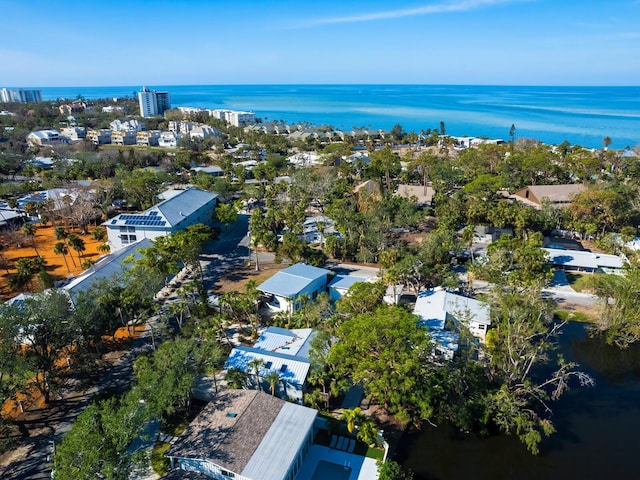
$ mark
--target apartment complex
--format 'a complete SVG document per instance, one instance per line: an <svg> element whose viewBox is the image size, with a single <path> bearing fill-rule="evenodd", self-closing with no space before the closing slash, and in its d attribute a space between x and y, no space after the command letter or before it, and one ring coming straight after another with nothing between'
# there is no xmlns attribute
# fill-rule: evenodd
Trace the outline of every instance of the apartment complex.
<svg viewBox="0 0 640 480"><path fill-rule="evenodd" d="M17 89L13 90L5 88L1 88L0 91L0 101L4 103L10 103L14 102L21 103L38 102L42 101L41 90Z"/></svg>
<svg viewBox="0 0 640 480"><path fill-rule="evenodd" d="M143 117L148 117L158 115L163 115L165 111L170 109L170 94L167 92L159 92L150 90L144 86L138 95L140 110L140 115Z"/></svg>

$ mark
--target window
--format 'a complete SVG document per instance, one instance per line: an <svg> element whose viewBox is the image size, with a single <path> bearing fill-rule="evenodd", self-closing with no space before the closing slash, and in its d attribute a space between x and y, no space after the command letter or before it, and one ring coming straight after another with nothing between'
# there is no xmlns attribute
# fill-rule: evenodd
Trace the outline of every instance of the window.
<svg viewBox="0 0 640 480"><path fill-rule="evenodd" d="M287 365L285 364L283 364L280 369L280 373L285 373L287 370Z"/></svg>
<svg viewBox="0 0 640 480"><path fill-rule="evenodd" d="M272 363L273 362L269 361L265 364L265 369L267 369L267 370L271 368L272 367Z"/></svg>

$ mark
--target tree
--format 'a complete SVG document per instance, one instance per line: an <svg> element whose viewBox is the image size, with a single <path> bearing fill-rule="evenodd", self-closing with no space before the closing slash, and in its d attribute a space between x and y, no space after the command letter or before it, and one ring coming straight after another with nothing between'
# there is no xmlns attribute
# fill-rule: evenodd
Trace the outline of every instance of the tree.
<svg viewBox="0 0 640 480"><path fill-rule="evenodd" d="M77 252L79 264L82 263L82 259L81 255L86 249L84 240L80 237L74 234L69 234L67 238L67 243L71 248Z"/></svg>
<svg viewBox="0 0 640 480"><path fill-rule="evenodd" d="M515 142L516 133L516 129L515 124L512 124L509 131L509 136L511 140L512 147Z"/></svg>
<svg viewBox="0 0 640 480"><path fill-rule="evenodd" d="M99 245L98 244L97 249L98 251L104 254L106 254L110 252L111 248L109 244L110 243L103 243Z"/></svg>
<svg viewBox="0 0 640 480"><path fill-rule="evenodd" d="M375 312L359 314L339 326L336 333L338 341L330 347L326 363L334 369L336 377L348 378L354 383L362 382L367 396L373 400L381 403L389 412L395 414L401 421L412 421L419 424L433 415L433 410L429 397L429 382L432 346L428 336L417 324L417 317L398 306L378 308Z"/></svg>
<svg viewBox="0 0 640 480"><path fill-rule="evenodd" d="M381 304L385 291L385 286L380 282L371 283L367 282L357 282L348 289L345 295L336 302L336 307L339 312L349 316L373 311Z"/></svg>
<svg viewBox="0 0 640 480"><path fill-rule="evenodd" d="M358 407L351 409L344 409L341 416L342 421L346 422L347 429L349 433L353 433L356 427L360 425L364 419L364 416L362 415L360 407Z"/></svg>
<svg viewBox="0 0 640 480"><path fill-rule="evenodd" d="M640 268L637 263L633 263L625 270L624 275L595 274L585 278L586 288L592 289L599 298L601 306L601 312L596 325L595 330L603 335L607 343L615 345L621 348L626 348L640 340L640 298L638 294L640 290Z"/></svg>
<svg viewBox="0 0 640 480"><path fill-rule="evenodd" d="M276 371L271 371L264 376L265 380L269 383L270 387L270 391L272 396L275 396L275 392L278 384L280 381L280 374Z"/></svg>
<svg viewBox="0 0 640 480"><path fill-rule="evenodd" d="M260 368L264 366L265 362L259 358L253 358L247 362L247 367L251 370L253 370L256 378L256 385L258 389L261 389L260 372Z"/></svg>
<svg viewBox="0 0 640 480"><path fill-rule="evenodd" d="M65 242L57 242L54 246L54 253L58 255L62 255L67 269L70 274L70 269L66 257L69 252L69 250Z"/></svg>
<svg viewBox="0 0 640 480"><path fill-rule="evenodd" d="M216 206L214 213L214 218L227 227L231 224L236 222L238 217L238 213L236 207L231 203L221 203Z"/></svg>
<svg viewBox="0 0 640 480"><path fill-rule="evenodd" d="M559 355L552 357L552 353L557 347L557 340L562 324L553 323L553 306L551 302L541 299L537 290L521 291L506 291L496 288L491 313L492 328L486 335L486 351L489 361L487 375L492 387L486 395L487 413L498 428L505 433L517 435L533 454L537 454L543 436L548 436L555 430L551 419L552 411L548 401L558 399L569 387L570 380L575 377L582 386L594 384L591 376L576 370L577 364L567 362ZM545 374L536 371L536 366L550 364Z"/></svg>
<svg viewBox="0 0 640 480"><path fill-rule="evenodd" d="M106 237L106 233L104 229L95 227L97 228L92 229L91 235L94 240L101 241Z"/></svg>
<svg viewBox="0 0 640 480"><path fill-rule="evenodd" d="M396 462L388 460L383 463L379 463L378 480L413 480L413 473L408 473L404 472L401 466Z"/></svg>
<svg viewBox="0 0 640 480"><path fill-rule="evenodd" d="M22 229L23 234L31 238L32 244L37 256L40 256L38 251L37 248L35 240L36 228L33 223L27 222L25 223L24 223L21 229Z"/></svg>
<svg viewBox="0 0 640 480"><path fill-rule="evenodd" d="M226 370L225 379L228 387L234 389L239 389L244 387L246 383L247 377L245 372L238 368L233 367Z"/></svg>

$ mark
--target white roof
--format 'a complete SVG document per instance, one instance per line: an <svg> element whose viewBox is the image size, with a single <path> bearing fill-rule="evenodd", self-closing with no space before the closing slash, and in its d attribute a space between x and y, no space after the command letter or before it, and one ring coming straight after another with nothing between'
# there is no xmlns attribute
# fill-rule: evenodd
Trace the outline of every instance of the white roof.
<svg viewBox="0 0 640 480"><path fill-rule="evenodd" d="M243 346L233 348L224 366L225 369L236 368L251 374L254 370L247 365L250 361L257 358L263 360L264 364L259 370L261 378L270 372L274 371L279 373L281 379L290 384L300 386L304 385L310 366L309 360L279 353Z"/></svg>
<svg viewBox="0 0 640 480"><path fill-rule="evenodd" d="M427 290L419 292L414 309L414 313L419 316L421 325L425 326L431 329L441 330L444 329L447 318L455 320L464 320L467 316L467 312L471 322L489 325L491 324L489 310L489 306L485 303L478 300L451 293L441 289Z"/></svg>
<svg viewBox="0 0 640 480"><path fill-rule="evenodd" d="M618 256L614 255L584 251L544 248L542 249L549 254L550 262L555 265L567 266L567 267L595 269L601 268L608 269L620 269L626 263L624 259Z"/></svg>
<svg viewBox="0 0 640 480"><path fill-rule="evenodd" d="M308 359L308 353L309 347L308 342L312 337L313 330L311 328L303 329L288 329L276 327L267 327L260 335L254 344L254 348L270 352L280 353L285 355L298 357Z"/></svg>
<svg viewBox="0 0 640 480"><path fill-rule="evenodd" d="M307 436L312 428L317 414L316 410L287 402L283 406L272 425L266 433L253 455L241 473L242 477L264 480L280 480L286 477L288 471L302 447Z"/></svg>

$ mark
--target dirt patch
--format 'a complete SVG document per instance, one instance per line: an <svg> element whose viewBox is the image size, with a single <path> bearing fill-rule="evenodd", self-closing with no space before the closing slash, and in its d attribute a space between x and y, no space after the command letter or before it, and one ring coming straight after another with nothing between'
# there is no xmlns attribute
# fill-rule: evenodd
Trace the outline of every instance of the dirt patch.
<svg viewBox="0 0 640 480"><path fill-rule="evenodd" d="M46 270L53 278L55 282L79 275L83 270L81 264L86 260L96 261L103 253L98 251L98 246L105 243L106 239L101 241L94 240L90 234L81 234L68 228L68 233L74 233L85 242L85 250L79 257L76 251L70 248L66 256L59 255L54 253L54 246L60 241L55 238L55 228L50 225L36 225L35 242L35 249L31 238L25 238L19 248L7 233L0 234L1 254L6 263L2 266L3 272L0 276L0 298L4 300L11 298L21 292L10 291L7 283L8 273L16 273L15 264L19 258L35 258L39 255L46 260Z"/></svg>
<svg viewBox="0 0 640 480"><path fill-rule="evenodd" d="M246 264L236 267L222 276L214 285L211 290L212 293L220 294L235 291L244 292L248 281L253 280L259 285L278 271L291 265L285 264L268 263L260 266L260 270L256 271L255 266Z"/></svg>

